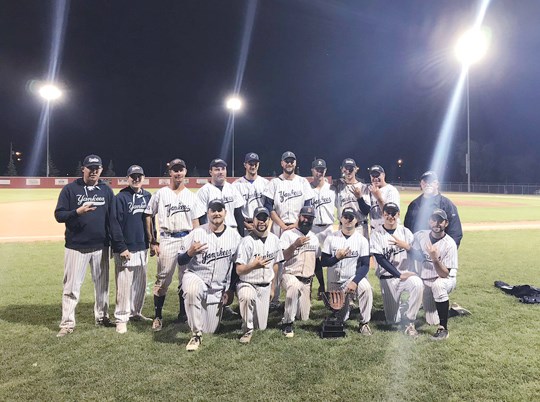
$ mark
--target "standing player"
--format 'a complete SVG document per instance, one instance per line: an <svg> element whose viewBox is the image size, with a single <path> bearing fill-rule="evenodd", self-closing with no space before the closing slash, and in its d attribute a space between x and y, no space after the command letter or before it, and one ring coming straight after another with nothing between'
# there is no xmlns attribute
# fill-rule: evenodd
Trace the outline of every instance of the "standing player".
<svg viewBox="0 0 540 402"><path fill-rule="evenodd" d="M265 207L270 211L272 220L272 232L280 237L283 232L296 228L300 210L306 205L310 205L313 197L313 193L310 184L305 178L295 174L297 160L293 152L287 151L282 154L281 160L282 174L271 180L268 186L264 192L266 198ZM279 292L276 292L272 300L270 308L276 310L279 306ZM278 287L282 268L280 264L280 271L278 274Z"/></svg>
<svg viewBox="0 0 540 402"><path fill-rule="evenodd" d="M143 181L145 177L143 169L140 165L131 165L127 172L128 186L124 188L117 194L115 204L114 213L122 231L123 241L117 246L113 246L114 252L116 283L116 306L115 313L117 333L127 333L127 323L130 318L147 320L142 314L146 288L146 282L149 243L145 227L145 221L143 213L146 209L151 197L150 193L142 188ZM121 257L119 251L129 249L129 255L126 259Z"/></svg>
<svg viewBox="0 0 540 402"><path fill-rule="evenodd" d="M187 317L192 336L185 350L192 351L197 350L201 342L203 333L214 333L220 322L223 308L234 293L234 289L231 289L231 268L236 257L237 249L241 239L237 231L224 224L227 214L226 205L220 200L214 200L209 203L207 214L208 223L194 230L186 241L187 251L178 255L178 262L182 265L188 264L182 280L182 289L185 296Z"/></svg>
<svg viewBox="0 0 540 402"><path fill-rule="evenodd" d="M258 171L260 162L259 157L256 153L251 152L245 155L244 168L245 166L245 175L242 177L235 180L233 184L239 192L244 197L244 204L242 208L242 212L244 223L244 227L249 231L253 230L253 213L256 208L263 206L263 193L269 182L267 179L258 175Z"/></svg>
<svg viewBox="0 0 540 402"><path fill-rule="evenodd" d="M334 291L341 290L345 292L354 293L358 298L360 313L360 319L359 332L364 335L369 336L373 334L369 326L373 301L373 292L367 277L369 270L369 248L368 241L356 229L358 222L358 212L347 206L342 212L340 220L340 230L334 232L326 238L322 250L322 259L323 265L328 266L328 291ZM344 319L348 319L348 311Z"/></svg>
<svg viewBox="0 0 540 402"><path fill-rule="evenodd" d="M344 208L352 208L357 211L359 223L357 229L367 238L369 233L368 226L368 216L370 208L369 203L369 198L367 186L363 183L359 181L356 175L359 169L354 159L350 158L345 158L341 165L341 171L342 177L334 181L332 188L336 193L336 204L338 216L341 216Z"/></svg>
<svg viewBox="0 0 540 402"><path fill-rule="evenodd" d="M312 230L316 235L319 241L321 248L327 236L332 233L332 229L334 221L334 212L336 195L325 177L327 167L326 162L322 159L317 159L313 161L311 170L313 178L311 185L314 195L312 202L315 212L315 217ZM319 282L318 292L319 296L325 291L323 268L320 258L317 258L316 263L315 274Z"/></svg>
<svg viewBox="0 0 540 402"><path fill-rule="evenodd" d="M244 233L244 218L242 214L242 209L245 204L242 194L238 191L236 186L232 185L226 181L227 173L227 165L225 161L221 159L215 159L211 161L209 170L210 176L210 183L207 183L197 191L197 198L205 211L210 202L215 199L221 199L225 205L227 211L225 224L231 228L237 229L242 237ZM201 223L205 223L206 219L206 215L201 213Z"/></svg>
<svg viewBox="0 0 540 402"><path fill-rule="evenodd" d="M387 323L394 324L402 322L405 329L405 334L415 337L418 333L415 327L415 321L422 302L423 286L422 280L410 269L413 265L407 253L413 242L413 234L406 228L398 223L400 212L398 204L390 202L383 205L383 214L384 224L371 231L370 240L370 251L378 263L376 274L380 282L384 310ZM400 316L400 299L403 292L409 292L408 307L404 317Z"/></svg>
<svg viewBox="0 0 540 402"><path fill-rule="evenodd" d="M267 209L263 207L257 207L253 215L253 227L249 234L243 238L240 244L236 261L236 269L239 276L239 280L236 287L240 306L240 311L243 321L241 343L250 343L254 328L264 330L267 326L270 299L277 290L275 278L278 271L278 263L283 261L283 255L279 239L275 234L269 233L270 215Z"/></svg>
<svg viewBox="0 0 540 402"><path fill-rule="evenodd" d="M318 239L311 230L315 216L314 208L310 206L304 206L300 211L295 229L286 230L282 235L280 241L284 256L283 273L280 284L286 293L285 310L282 322L283 328L283 334L287 337L294 337L293 323L296 319L305 320L309 318L311 303L310 299L311 293L311 284L315 268L315 261L320 255L320 247Z"/></svg>
<svg viewBox="0 0 540 402"><path fill-rule="evenodd" d="M115 219L111 219L111 215L114 205L114 195L112 189L99 178L103 170L101 157L94 155L87 155L83 162L82 177L64 187L60 193L54 214L58 223L65 223L65 248L62 311L62 317L57 337L62 337L73 332L75 325L75 309L79 301L80 291L86 272L87 265L90 264L95 293L94 313L96 325L113 326L108 317L109 293L109 238L112 237L114 243L122 240L121 232ZM120 256L125 259L129 258L129 250L120 250Z"/></svg>
<svg viewBox="0 0 540 402"><path fill-rule="evenodd" d="M368 188L370 196L370 203L371 207L370 212L371 228L375 229L383 225L384 221L382 212L383 208L386 203L393 203L399 206L400 204L400 196L398 190L392 185L385 182L385 170L379 165L375 165L370 168L371 185Z"/></svg>
<svg viewBox="0 0 540 402"><path fill-rule="evenodd" d="M195 195L185 186L184 181L187 171L185 162L181 159L173 159L168 165L170 179L170 184L157 191L151 198L145 212L146 227L147 235L150 240L151 254L158 255L156 280L153 288L155 316L152 325L153 331L160 331L162 327L162 310L168 288L172 281L177 265L177 254L186 250L185 243L185 238L199 223L197 219L200 209ZM157 214L160 233L160 242L154 237L153 219ZM179 304L180 308L179 319L184 315L184 303L181 291L179 288ZM179 283L181 283L183 271L183 267L179 267Z"/></svg>
<svg viewBox="0 0 540 402"><path fill-rule="evenodd" d="M422 268L420 276L424 283L423 303L426 319L429 325L438 325L437 332L433 335L432 340L445 340L449 335L447 324L449 312L449 293L455 289L458 264L457 246L455 242L445 231L448 225L448 218L446 212L441 209L435 209L429 219L430 230L423 230L415 233L413 246L417 256L421 252L418 257L422 262Z"/></svg>

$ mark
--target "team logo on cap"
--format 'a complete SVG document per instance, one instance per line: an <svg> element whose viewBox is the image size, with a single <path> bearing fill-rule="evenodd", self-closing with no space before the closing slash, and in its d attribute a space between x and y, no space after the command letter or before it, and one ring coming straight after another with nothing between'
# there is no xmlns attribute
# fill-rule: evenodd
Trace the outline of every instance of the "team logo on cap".
<svg viewBox="0 0 540 402"><path fill-rule="evenodd" d="M100 161L99 159L95 158L90 158L89 157L88 162L92 162L99 163Z"/></svg>

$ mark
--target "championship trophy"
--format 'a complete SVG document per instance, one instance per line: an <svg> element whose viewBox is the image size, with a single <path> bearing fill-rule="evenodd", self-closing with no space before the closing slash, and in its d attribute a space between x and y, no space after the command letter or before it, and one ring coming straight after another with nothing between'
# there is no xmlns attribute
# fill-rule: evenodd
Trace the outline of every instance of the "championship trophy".
<svg viewBox="0 0 540 402"><path fill-rule="evenodd" d="M334 338L347 336L344 329L344 319L349 307L349 298L350 294L342 291L331 291L322 293L322 299L326 307L333 313L323 321L319 334L321 338Z"/></svg>

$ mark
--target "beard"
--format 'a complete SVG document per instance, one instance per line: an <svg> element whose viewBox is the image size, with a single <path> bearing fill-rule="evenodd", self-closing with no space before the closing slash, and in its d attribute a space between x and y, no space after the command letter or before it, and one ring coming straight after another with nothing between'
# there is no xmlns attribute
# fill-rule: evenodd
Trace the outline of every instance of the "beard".
<svg viewBox="0 0 540 402"><path fill-rule="evenodd" d="M313 223L314 222L303 221L305 222L299 222L298 229L299 231L305 235L312 229Z"/></svg>

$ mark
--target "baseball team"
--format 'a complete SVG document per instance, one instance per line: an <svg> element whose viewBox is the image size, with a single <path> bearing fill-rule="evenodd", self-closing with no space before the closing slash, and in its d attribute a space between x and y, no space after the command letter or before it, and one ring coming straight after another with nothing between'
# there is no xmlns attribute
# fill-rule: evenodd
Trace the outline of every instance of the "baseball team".
<svg viewBox="0 0 540 402"><path fill-rule="evenodd" d="M75 312L86 270L89 264L95 289L94 313L96 325L116 327L118 334L127 333L129 321L151 321L152 331L161 331L164 325L162 311L169 286L178 271L179 320L187 321L192 335L185 349L192 352L200 347L203 334L215 332L225 314L237 314L229 307L236 295L242 322L241 343L249 343L255 330L265 330L270 311L283 311L281 326L284 337L293 337L295 321L309 320L313 278L317 277L319 298L326 291L349 293L359 309L359 333L368 336L373 334L370 324L374 293L367 277L372 257L376 267L375 274L380 282L385 317L388 324L398 325L407 336L419 337L415 324L420 307L424 309L426 322L437 327L432 340L448 339L449 294L455 289L458 264L458 248L463 235L457 207L440 193L437 173L426 171L419 182L423 193L412 201L401 224L399 191L386 181L384 168L376 164L369 169L371 182L367 185L357 178L358 166L353 158L345 158L340 167L341 177L331 182L326 178L327 164L322 158L312 161L312 182L296 174L296 155L288 150L281 157L282 174L269 181L258 174L260 163L259 155L251 151L244 158L245 175L230 184L227 180L227 163L221 159L211 160L209 169L210 181L194 193L183 184L187 173L187 164L177 157L168 163L169 184L152 194L142 188L145 170L139 165L131 165L127 172L127 186L116 195L100 177L103 169L101 157L88 154L82 165L82 177L61 189L55 212L56 221L65 224L65 247L62 313L58 338L74 332ZM154 318L147 318L142 313L147 285L148 256L157 258L157 273L153 288ZM115 321L109 318L109 259L114 258L116 287ZM334 231L335 213L339 223ZM325 282L323 266L327 268Z"/></svg>

